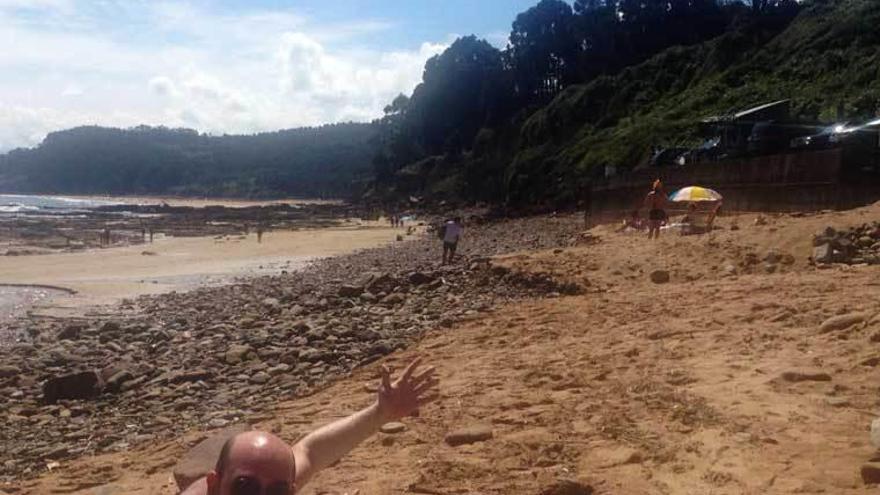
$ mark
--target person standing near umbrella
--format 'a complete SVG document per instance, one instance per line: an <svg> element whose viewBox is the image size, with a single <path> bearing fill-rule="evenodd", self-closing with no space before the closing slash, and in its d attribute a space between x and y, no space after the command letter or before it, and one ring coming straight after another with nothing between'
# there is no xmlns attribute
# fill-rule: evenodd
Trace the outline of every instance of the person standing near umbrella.
<svg viewBox="0 0 880 495"><path fill-rule="evenodd" d="M667 219L666 208L667 203L666 198L663 192L663 187L661 182L658 178L653 184L652 189L647 195L644 201L645 208L648 209L649 230L648 239L659 238L660 228L663 222Z"/></svg>

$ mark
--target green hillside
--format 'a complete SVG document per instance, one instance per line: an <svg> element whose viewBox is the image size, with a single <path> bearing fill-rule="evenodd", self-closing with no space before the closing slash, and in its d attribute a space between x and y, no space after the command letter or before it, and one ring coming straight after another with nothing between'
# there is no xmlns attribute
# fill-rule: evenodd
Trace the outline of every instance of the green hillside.
<svg viewBox="0 0 880 495"><path fill-rule="evenodd" d="M0 157L0 192L84 194L160 194L241 197L348 197L360 192L371 174L370 159L374 149L375 127L370 124L347 123L256 134L215 136L200 134L193 130L142 126L130 129L82 127L52 133L36 148L14 150Z"/></svg>
<svg viewBox="0 0 880 495"><path fill-rule="evenodd" d="M720 36L689 46L673 46L643 62L581 84L568 85L547 104L524 109L499 126L482 128L470 149L456 156L444 154L403 167L384 190L392 193L423 194L432 198L502 201L513 204L564 203L576 201L580 189L609 164L625 170L644 160L653 145L696 145L696 123L702 118L780 99L792 98L795 116L833 121L842 107L848 120L873 118L880 108L880 2L873 0L818 0L803 4L794 20L746 15L737 17Z"/></svg>

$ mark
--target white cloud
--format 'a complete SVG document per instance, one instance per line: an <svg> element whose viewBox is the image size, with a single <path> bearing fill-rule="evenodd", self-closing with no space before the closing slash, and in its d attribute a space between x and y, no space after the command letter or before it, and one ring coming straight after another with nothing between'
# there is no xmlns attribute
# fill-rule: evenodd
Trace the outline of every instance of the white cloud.
<svg viewBox="0 0 880 495"><path fill-rule="evenodd" d="M390 23L373 20L319 26L295 12L286 10L249 11L235 14L211 12L194 3L49 0L0 0L0 42L6 47L0 55L0 150L37 144L47 132L81 124L128 126L142 124L193 127L201 131L215 133L247 133L349 120L366 121L381 115L381 109L399 93L409 93L420 80L425 60L445 49L445 43L426 43L411 49L382 51L357 48L358 37L392 28ZM21 9L43 9L46 15L20 15Z"/></svg>

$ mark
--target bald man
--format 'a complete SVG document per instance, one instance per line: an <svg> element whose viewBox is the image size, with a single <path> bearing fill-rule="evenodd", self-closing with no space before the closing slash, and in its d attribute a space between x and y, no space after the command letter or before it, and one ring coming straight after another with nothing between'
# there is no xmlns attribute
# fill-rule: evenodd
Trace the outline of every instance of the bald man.
<svg viewBox="0 0 880 495"><path fill-rule="evenodd" d="M266 432L252 431L234 436L224 444L213 471L191 485L180 495L292 495L301 488L320 470L334 463L376 432L384 424L416 413L421 406L436 398L433 392L438 383L432 366L417 372L421 360L417 359L406 368L401 377L392 383L389 370L383 366L377 400L370 406L352 415L323 427L307 435L291 447L278 437Z"/></svg>

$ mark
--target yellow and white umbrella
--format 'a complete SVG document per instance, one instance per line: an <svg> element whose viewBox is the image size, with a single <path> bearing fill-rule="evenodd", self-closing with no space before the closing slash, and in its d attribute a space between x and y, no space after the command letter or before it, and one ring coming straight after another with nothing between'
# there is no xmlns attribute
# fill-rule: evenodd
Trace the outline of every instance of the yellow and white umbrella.
<svg viewBox="0 0 880 495"><path fill-rule="evenodd" d="M709 201L718 201L722 200L721 194L714 190L698 186L690 186L678 190L669 195L669 200L673 202L686 202Z"/></svg>

